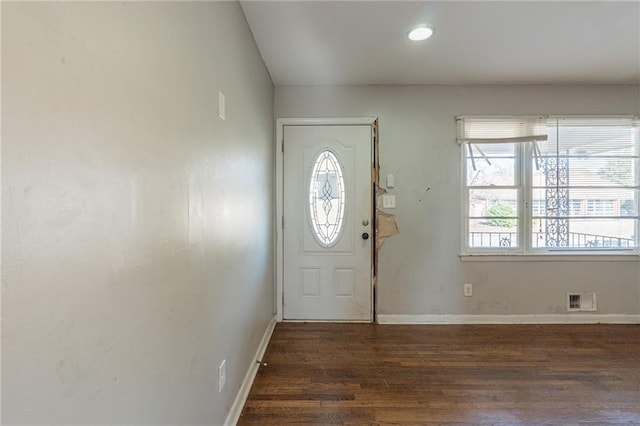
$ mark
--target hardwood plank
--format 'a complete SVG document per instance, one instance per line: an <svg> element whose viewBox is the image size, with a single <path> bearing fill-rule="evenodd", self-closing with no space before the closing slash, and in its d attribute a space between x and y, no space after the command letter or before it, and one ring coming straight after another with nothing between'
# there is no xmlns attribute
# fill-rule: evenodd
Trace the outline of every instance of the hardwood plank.
<svg viewBox="0 0 640 426"><path fill-rule="evenodd" d="M276 327L263 361L244 408L239 424L444 424L448 425L517 424L640 424L640 325L400 325L301 323L280 323Z"/></svg>

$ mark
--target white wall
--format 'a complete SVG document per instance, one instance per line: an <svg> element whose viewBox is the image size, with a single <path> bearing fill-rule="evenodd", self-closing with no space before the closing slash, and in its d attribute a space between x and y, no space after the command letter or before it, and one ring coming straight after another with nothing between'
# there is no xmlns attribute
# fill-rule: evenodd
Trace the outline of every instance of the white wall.
<svg viewBox="0 0 640 426"><path fill-rule="evenodd" d="M566 312L566 292L571 291L598 291L598 314L640 314L640 258L625 262L606 261L550 262L462 262L458 255L461 247L461 219L460 148L456 145L454 115L577 114L640 114L640 86L344 86L340 87L276 87L275 117L377 116L380 120L380 142L381 176L396 175L396 187L389 192L397 195L397 216L400 234L387 240L379 256L379 313L412 315L447 314L561 314ZM465 282L474 283L474 297L463 298L463 286Z"/></svg>
<svg viewBox="0 0 640 426"><path fill-rule="evenodd" d="M2 424L222 424L273 312L273 85L237 2L88 2L2 3ZM218 394L217 367L224 358L227 364L227 388ZM217 119L217 90L226 93L227 121Z"/></svg>

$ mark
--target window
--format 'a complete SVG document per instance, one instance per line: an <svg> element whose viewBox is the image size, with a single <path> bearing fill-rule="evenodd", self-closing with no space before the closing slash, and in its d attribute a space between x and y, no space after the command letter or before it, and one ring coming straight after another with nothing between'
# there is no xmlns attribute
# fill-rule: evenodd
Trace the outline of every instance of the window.
<svg viewBox="0 0 640 426"><path fill-rule="evenodd" d="M458 122L458 141L463 148L464 240L463 251L470 253L541 253L561 250L575 252L601 250L638 251L640 244L639 229L640 177L640 140L637 122L630 118L521 117L513 118L459 117Z"/></svg>
<svg viewBox="0 0 640 426"><path fill-rule="evenodd" d="M336 155L331 150L323 150L316 159L309 180L309 216L312 226L313 234L318 242L325 247L332 247L338 240L342 232L346 197L343 169Z"/></svg>

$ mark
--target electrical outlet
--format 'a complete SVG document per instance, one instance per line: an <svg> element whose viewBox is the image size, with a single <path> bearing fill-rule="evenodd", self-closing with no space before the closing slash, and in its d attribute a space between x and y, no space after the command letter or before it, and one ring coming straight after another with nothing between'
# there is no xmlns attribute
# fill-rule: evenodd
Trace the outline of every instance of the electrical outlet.
<svg viewBox="0 0 640 426"><path fill-rule="evenodd" d="M225 386L226 382L226 360L227 359L223 360L218 369L219 392L222 392Z"/></svg>
<svg viewBox="0 0 640 426"><path fill-rule="evenodd" d="M469 297L473 296L473 284L469 283L465 283L467 284L464 284L464 295L465 297Z"/></svg>

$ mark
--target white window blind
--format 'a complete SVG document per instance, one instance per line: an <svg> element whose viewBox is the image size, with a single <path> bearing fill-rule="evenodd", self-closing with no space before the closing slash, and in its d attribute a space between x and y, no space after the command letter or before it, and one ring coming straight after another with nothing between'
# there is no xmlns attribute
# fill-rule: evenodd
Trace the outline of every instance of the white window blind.
<svg viewBox="0 0 640 426"><path fill-rule="evenodd" d="M538 141L544 141L548 140L547 129L547 117L542 116L528 117L457 117L457 143L462 144L467 144L471 163L473 170L477 169L474 150L490 165L491 162L480 147L480 144L501 143L518 143L533 142L533 154L536 159L536 167L539 167L538 155L539 155Z"/></svg>
<svg viewBox="0 0 640 426"><path fill-rule="evenodd" d="M470 143L507 143L522 142L543 141L547 140L547 117L537 116L535 117L510 117L506 118L496 117L457 117L457 140L459 144Z"/></svg>

